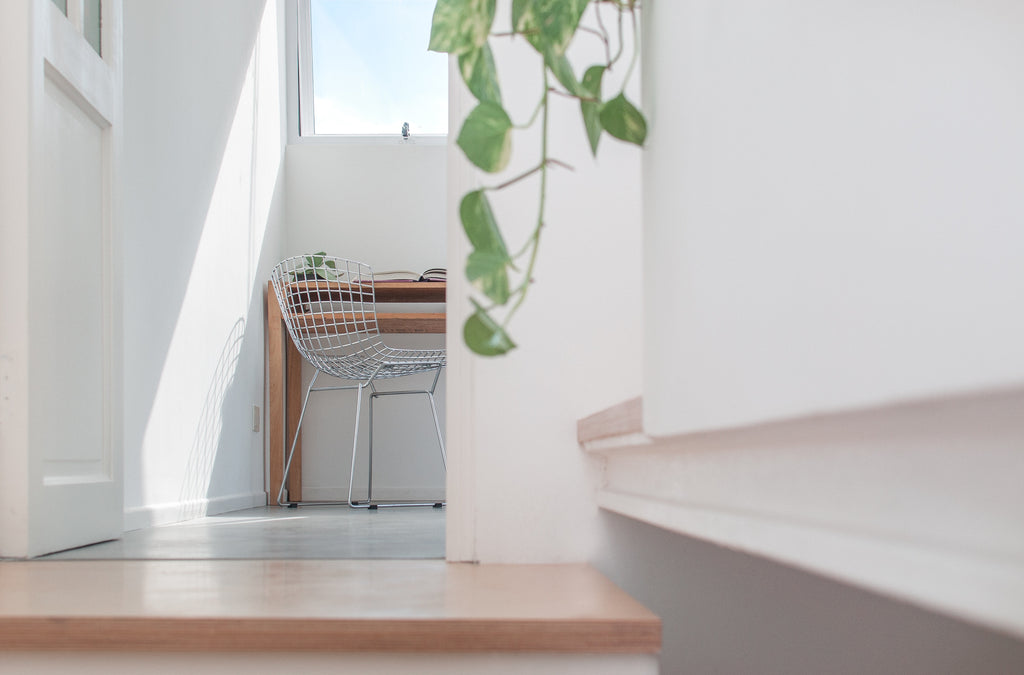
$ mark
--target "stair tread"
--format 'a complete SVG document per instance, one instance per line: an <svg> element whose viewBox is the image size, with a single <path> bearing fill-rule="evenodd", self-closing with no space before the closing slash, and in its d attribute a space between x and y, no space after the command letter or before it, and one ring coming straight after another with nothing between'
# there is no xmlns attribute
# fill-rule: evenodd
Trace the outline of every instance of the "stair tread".
<svg viewBox="0 0 1024 675"><path fill-rule="evenodd" d="M201 651L330 651L655 653L660 647L660 620L588 565L490 565L450 564L440 561L250 560L134 561L44 561L13 562L0 565L0 649L54 648Z"/></svg>
<svg viewBox="0 0 1024 675"><path fill-rule="evenodd" d="M577 442L582 445L606 439L643 433L642 418L643 403L641 397L634 397L581 419L577 423Z"/></svg>

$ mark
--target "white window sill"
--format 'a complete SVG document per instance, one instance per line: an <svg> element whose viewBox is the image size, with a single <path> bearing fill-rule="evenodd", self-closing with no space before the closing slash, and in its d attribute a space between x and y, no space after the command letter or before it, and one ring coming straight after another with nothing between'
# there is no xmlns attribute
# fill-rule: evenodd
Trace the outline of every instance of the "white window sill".
<svg viewBox="0 0 1024 675"><path fill-rule="evenodd" d="M360 145L396 146L443 146L447 144L448 135L428 135L412 136L406 139L397 134L391 135L330 135L322 134L318 135L296 136L290 139L290 144Z"/></svg>

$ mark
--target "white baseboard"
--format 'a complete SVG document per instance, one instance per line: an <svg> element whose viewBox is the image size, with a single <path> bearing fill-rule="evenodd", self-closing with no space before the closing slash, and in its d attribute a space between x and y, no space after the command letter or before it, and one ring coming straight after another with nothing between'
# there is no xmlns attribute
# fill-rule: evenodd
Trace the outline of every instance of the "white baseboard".
<svg viewBox="0 0 1024 675"><path fill-rule="evenodd" d="M129 531L143 528L180 522L196 518L266 505L268 497L264 491L202 499L125 508L124 516L124 530Z"/></svg>
<svg viewBox="0 0 1024 675"><path fill-rule="evenodd" d="M387 501L445 501L445 491L443 486L415 487L402 487L374 486L374 498ZM342 501L348 498L348 486L341 487L335 486L303 486L302 499L306 501ZM357 500L364 500L366 496L366 489L355 488L353 497Z"/></svg>

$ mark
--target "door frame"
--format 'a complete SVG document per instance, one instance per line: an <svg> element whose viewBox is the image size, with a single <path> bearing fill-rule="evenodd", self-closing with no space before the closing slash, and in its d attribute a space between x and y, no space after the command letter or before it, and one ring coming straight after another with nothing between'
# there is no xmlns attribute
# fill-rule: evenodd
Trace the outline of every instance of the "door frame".
<svg viewBox="0 0 1024 675"><path fill-rule="evenodd" d="M446 521L446 559L450 562L478 562L476 529L478 504L478 480L476 468L477 445L474 440L474 409L475 357L462 342L462 327L469 314L466 298L471 294L471 286L462 272L448 275L446 314L446 440L448 463L446 482L448 510ZM450 56L449 61L448 91L449 95L449 129L446 166L447 178L447 269L461 271L471 250L464 233L459 214L460 200L464 194L480 186L479 178L455 142L457 134L452 131L458 129L477 102L463 83L456 56Z"/></svg>

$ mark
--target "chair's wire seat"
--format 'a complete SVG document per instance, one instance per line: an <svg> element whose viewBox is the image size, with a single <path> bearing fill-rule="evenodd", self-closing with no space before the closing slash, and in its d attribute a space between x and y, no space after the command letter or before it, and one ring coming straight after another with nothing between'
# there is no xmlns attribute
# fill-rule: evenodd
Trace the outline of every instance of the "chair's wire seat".
<svg viewBox="0 0 1024 675"><path fill-rule="evenodd" d="M383 342L379 342L362 351L354 354L337 355L325 354L310 355L309 359L315 367L327 374L344 379L355 380L385 379L430 372L446 366L446 353L444 349L438 350L403 349L386 346Z"/></svg>

